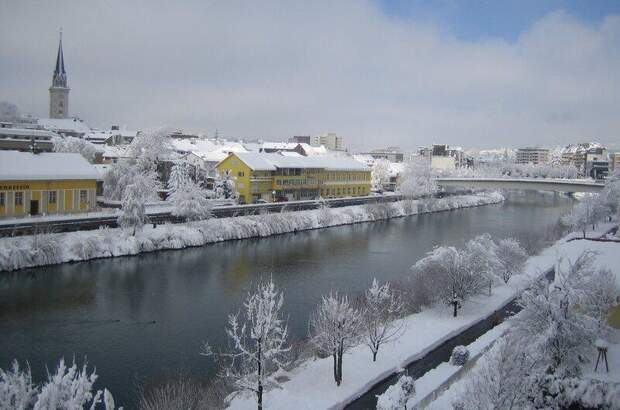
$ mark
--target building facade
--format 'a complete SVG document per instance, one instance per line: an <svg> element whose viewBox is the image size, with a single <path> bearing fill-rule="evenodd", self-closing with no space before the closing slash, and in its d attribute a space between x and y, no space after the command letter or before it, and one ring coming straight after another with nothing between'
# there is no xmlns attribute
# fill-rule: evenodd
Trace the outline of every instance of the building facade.
<svg viewBox="0 0 620 410"><path fill-rule="evenodd" d="M95 168L84 159L80 154L60 153L45 153L37 154L13 151L0 151L0 218L19 217L30 215L66 214L92 211L96 209L96 191L99 175Z"/></svg>
<svg viewBox="0 0 620 410"><path fill-rule="evenodd" d="M61 31L57 55L57 59L52 81L52 85L49 89L50 98L49 117L52 118L59 119L68 118L69 114L69 92L70 90L67 84L67 77L64 64L64 58L62 46L62 33Z"/></svg>
<svg viewBox="0 0 620 410"><path fill-rule="evenodd" d="M269 154L263 153L232 153L217 165L218 172L222 174L227 172L233 175L240 202L247 203L263 200L268 202L328 198L352 197L369 195L371 186L371 169L351 158L318 156L312 157L288 156L276 153Z"/></svg>
<svg viewBox="0 0 620 410"><path fill-rule="evenodd" d="M532 164L536 165L548 163L549 159L549 150L545 148L531 147L524 148L519 148L516 153L516 164Z"/></svg>
<svg viewBox="0 0 620 410"><path fill-rule="evenodd" d="M334 133L324 133L314 136L312 139L312 145L317 146L324 145L327 149L337 151L343 151L344 149L343 138Z"/></svg>
<svg viewBox="0 0 620 410"><path fill-rule="evenodd" d="M609 169L610 173L620 169L620 152L615 152L617 153L610 153L609 156Z"/></svg>

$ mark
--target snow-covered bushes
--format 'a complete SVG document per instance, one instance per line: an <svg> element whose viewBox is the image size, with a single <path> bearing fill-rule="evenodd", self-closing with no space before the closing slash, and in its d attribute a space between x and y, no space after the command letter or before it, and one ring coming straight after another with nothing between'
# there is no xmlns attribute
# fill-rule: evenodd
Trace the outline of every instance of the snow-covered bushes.
<svg viewBox="0 0 620 410"><path fill-rule="evenodd" d="M518 164L506 162L497 162L475 168L458 168L451 170L442 171L441 176L447 176L469 178L539 178L562 179L575 179L580 177L577 168L571 165L529 164Z"/></svg>
<svg viewBox="0 0 620 410"><path fill-rule="evenodd" d="M56 409L75 410L103 408L107 410L115 410L115 403L108 389L93 391L93 386L98 377L95 372L89 373L85 364L80 370L75 362L68 368L62 358L55 372L48 375L48 380L40 385L33 383L29 367L23 371L15 361L11 370L7 371L0 369L0 409L39 410Z"/></svg>
<svg viewBox="0 0 620 410"><path fill-rule="evenodd" d="M415 384L413 378L407 375L402 375L397 382L389 387L382 395L378 396L377 405L377 410L401 410L406 409L406 404L409 399L415 395Z"/></svg>
<svg viewBox="0 0 620 410"><path fill-rule="evenodd" d="M469 359L470 353L468 349L464 345L459 345L454 348L451 355L450 362L452 365L459 366L463 366Z"/></svg>
<svg viewBox="0 0 620 410"><path fill-rule="evenodd" d="M213 408L221 408L215 406L214 400L209 394L209 390L186 375L181 374L177 377L166 381L156 386L149 388L148 391L143 391L139 400L138 410L165 410L178 409L195 410ZM217 404L221 404L219 400Z"/></svg>
<svg viewBox="0 0 620 410"><path fill-rule="evenodd" d="M228 218L214 218L189 224L171 224L161 225L154 229L147 227L141 231L137 231L135 236L121 235L118 229L103 229L91 231L46 234L54 243L59 244L55 249L53 258L33 258L30 243L31 237L0 238L0 270L12 270L48 264L84 260L88 254L92 258L97 258L138 254L142 252L169 249L179 249L190 246L198 246L223 241L260 237L319 228L365 222L371 222L375 220L364 205L330 209L331 219L330 224L321 224L319 220L320 210L313 210L290 212L279 214L254 215ZM500 202L504 198L498 194L474 195L419 201L425 203L425 212L455 209ZM387 204L390 217L399 217L407 215L401 202ZM74 243L84 240L89 237L88 253Z"/></svg>

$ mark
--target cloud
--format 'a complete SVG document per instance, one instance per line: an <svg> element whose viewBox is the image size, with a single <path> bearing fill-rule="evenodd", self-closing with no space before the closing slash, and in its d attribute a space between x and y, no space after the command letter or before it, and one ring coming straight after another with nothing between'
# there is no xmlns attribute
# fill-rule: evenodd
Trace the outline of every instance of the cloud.
<svg viewBox="0 0 620 410"><path fill-rule="evenodd" d="M221 130L226 136L286 138L291 135L333 131L344 136L351 147L399 145L407 149L438 141L473 147L540 144L552 145L584 140L617 141L620 119L620 16L610 15L598 24L584 23L560 11L536 21L513 42L489 38L473 42L454 37L443 27L409 18L390 18L374 2L346 1L197 1L175 2L110 0L103 2L66 1L46 2L0 0L0 98L16 103L23 111L45 116L56 48L58 26L63 26L65 55L71 91L70 110L94 125L127 124L138 129L165 123L186 129Z"/></svg>

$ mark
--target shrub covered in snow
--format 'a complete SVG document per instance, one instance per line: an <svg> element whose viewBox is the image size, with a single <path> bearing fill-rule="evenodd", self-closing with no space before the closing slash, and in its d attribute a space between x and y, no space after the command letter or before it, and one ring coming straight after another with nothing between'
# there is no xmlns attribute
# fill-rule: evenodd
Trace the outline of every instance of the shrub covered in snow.
<svg viewBox="0 0 620 410"><path fill-rule="evenodd" d="M454 348L451 355L450 362L452 365L459 366L463 366L469 359L470 353L468 349L464 345L459 345Z"/></svg>
<svg viewBox="0 0 620 410"><path fill-rule="evenodd" d="M29 368L22 370L17 362L14 362L11 370L7 371L0 369L0 409L39 410L50 409L81 410L85 408L95 409L100 408L107 410L115 410L115 403L108 389L93 391L94 384L98 376L95 372L89 373L85 364L81 370L74 361L71 367L66 366L64 359L61 359L55 372L48 375L48 380L39 385L34 383Z"/></svg>
<svg viewBox="0 0 620 410"><path fill-rule="evenodd" d="M413 378L407 375L403 375L398 379L397 383L391 386L382 394L377 397L377 410L401 410L406 409L406 404L409 399L415 395L415 386Z"/></svg>

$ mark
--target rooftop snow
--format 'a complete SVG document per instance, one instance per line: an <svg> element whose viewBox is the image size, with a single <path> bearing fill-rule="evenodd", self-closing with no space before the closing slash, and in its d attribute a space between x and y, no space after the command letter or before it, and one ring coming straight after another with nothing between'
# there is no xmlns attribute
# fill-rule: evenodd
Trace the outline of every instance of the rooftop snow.
<svg viewBox="0 0 620 410"><path fill-rule="evenodd" d="M287 156L276 153L253 153L236 153L237 156L253 170L275 170L278 168L308 168L332 170L347 171L368 171L370 168L350 157L325 155L309 157L298 156Z"/></svg>
<svg viewBox="0 0 620 410"><path fill-rule="evenodd" d="M75 118L58 119L46 118L39 118L37 121L38 125L42 126L47 129L54 130L62 130L73 131L81 133L88 133L92 130L85 122L79 119Z"/></svg>
<svg viewBox="0 0 620 410"><path fill-rule="evenodd" d="M49 138L54 137L58 137L59 135L53 132L45 130L28 129L18 128L0 128L0 137L5 136L22 136L26 138L35 137L47 137Z"/></svg>
<svg viewBox="0 0 620 410"><path fill-rule="evenodd" d="M92 180L99 178L99 174L95 168L85 159L80 154L72 153L46 153L34 154L26 152L10 151L0 151L0 180L4 181L27 180Z"/></svg>

